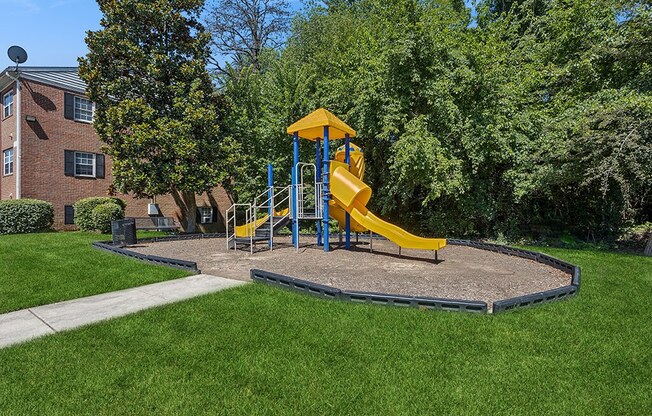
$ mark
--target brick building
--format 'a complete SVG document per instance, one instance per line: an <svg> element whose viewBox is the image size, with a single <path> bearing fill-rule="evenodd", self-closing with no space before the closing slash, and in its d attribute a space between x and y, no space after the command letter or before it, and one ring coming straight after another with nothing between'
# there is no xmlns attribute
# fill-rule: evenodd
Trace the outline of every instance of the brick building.
<svg viewBox="0 0 652 416"><path fill-rule="evenodd" d="M0 73L0 150L2 154L2 171L0 175L0 199L34 198L50 202L54 205L55 217L54 228L62 230L75 230L73 204L80 199L92 196L106 196L112 182L111 171L111 160L100 151L102 145L92 125L94 105L85 97L85 85L74 67L21 67L18 73L11 67ZM216 188L209 193L197 197L198 215L198 229L207 232L219 232L224 230L223 212L232 204L230 198L222 188ZM150 200L121 195L127 204L126 215L132 217L147 217ZM179 211L171 195L156 197L162 216L175 217L179 222Z"/></svg>

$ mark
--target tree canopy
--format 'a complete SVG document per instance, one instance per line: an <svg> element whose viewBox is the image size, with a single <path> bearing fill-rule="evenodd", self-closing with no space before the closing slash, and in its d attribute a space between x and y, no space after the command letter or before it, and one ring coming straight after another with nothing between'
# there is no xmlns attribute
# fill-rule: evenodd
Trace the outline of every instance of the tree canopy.
<svg viewBox="0 0 652 416"><path fill-rule="evenodd" d="M216 92L206 68L210 53L210 36L199 22L203 0L98 0L102 15L101 30L88 32L86 40L89 50L88 56L80 59L80 75L87 84L89 97L96 104L94 125L113 162L114 185L120 192L130 192L139 197L150 197L163 194L173 194L180 208L186 231L193 232L195 225L195 194L209 191L229 176L227 172L229 152L220 128L224 102Z"/></svg>
<svg viewBox="0 0 652 416"><path fill-rule="evenodd" d="M367 179L375 191L372 203L384 215L416 231L458 236L537 236L569 232L584 238L614 237L625 226L652 220L652 10L647 2L578 0L572 2L535 0L479 2L476 17L457 0L355 0L312 4L294 19L286 47L262 54L260 71L244 71L222 87L232 109L225 124L230 134L246 151L237 166L236 195L246 200L264 185L265 163L274 161L278 174L290 175L291 138L283 132L286 126L319 106L327 107L358 131L357 143L364 148L369 167ZM307 160L315 150L304 149Z"/></svg>

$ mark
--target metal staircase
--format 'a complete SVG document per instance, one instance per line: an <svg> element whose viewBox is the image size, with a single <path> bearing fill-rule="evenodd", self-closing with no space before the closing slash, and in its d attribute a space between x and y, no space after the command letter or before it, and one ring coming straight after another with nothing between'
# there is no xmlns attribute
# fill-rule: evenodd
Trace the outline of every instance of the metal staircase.
<svg viewBox="0 0 652 416"><path fill-rule="evenodd" d="M251 204L233 204L226 212L227 249L237 249L238 245L249 246L252 253L256 243L266 241L270 242L270 251L273 247L273 237L291 222L289 205L290 207L291 185L283 188L268 187L264 192L257 196ZM244 210L244 225L238 225L237 214ZM270 211L274 215L269 215Z"/></svg>
<svg viewBox="0 0 652 416"><path fill-rule="evenodd" d="M255 243L269 241L269 249L273 250L273 238L285 227L291 227L292 220L322 220L324 208L322 191L323 187L322 182L318 182L318 170L314 164L300 163L295 166L295 173L298 180L297 186L275 187L268 187L249 204L233 204L226 212L226 233L227 249L236 249L240 246L249 246L250 252L253 254ZM312 179L308 184L304 181L308 178ZM291 212L293 206L297 213ZM239 217L241 225L237 222Z"/></svg>

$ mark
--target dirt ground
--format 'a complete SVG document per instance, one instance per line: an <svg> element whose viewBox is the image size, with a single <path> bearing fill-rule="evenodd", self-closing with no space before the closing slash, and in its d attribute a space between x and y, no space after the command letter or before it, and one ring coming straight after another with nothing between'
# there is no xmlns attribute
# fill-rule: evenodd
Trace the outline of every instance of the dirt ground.
<svg viewBox="0 0 652 416"><path fill-rule="evenodd" d="M570 276L553 268L530 260L463 246L448 246L439 251L439 260L435 261L434 252L414 250L403 250L399 258L397 246L388 241L374 239L373 244L373 254L369 249L368 240L362 240L350 251L340 248L336 238L331 241L331 253L325 253L322 247L316 246L314 237L303 237L298 253L292 246L289 237L276 237L274 251L269 251L266 243L259 243L253 255L249 253L248 248L235 251L226 249L225 239L213 239L148 243L129 248L137 252L192 261L196 262L202 272L232 279L249 280L249 270L255 268L278 273L343 289L406 295L485 301L491 306L494 301L561 287L570 284Z"/></svg>

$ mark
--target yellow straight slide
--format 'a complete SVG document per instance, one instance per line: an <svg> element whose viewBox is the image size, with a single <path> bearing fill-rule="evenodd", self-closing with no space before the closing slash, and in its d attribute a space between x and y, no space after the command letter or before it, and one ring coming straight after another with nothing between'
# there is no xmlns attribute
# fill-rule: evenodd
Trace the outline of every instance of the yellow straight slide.
<svg viewBox="0 0 652 416"><path fill-rule="evenodd" d="M388 239L403 248L410 249L439 250L447 245L446 239L418 237L394 225L383 220L372 213L366 207L372 193L371 188L343 167L339 166L333 170L330 182L330 191L336 203L343 209L350 214L352 219L361 226Z"/></svg>
<svg viewBox="0 0 652 416"><path fill-rule="evenodd" d="M250 222L246 224L240 226L236 226L235 229L236 237L248 237L256 232L254 231L268 221L269 217L268 215L264 215L264 216L255 221ZM287 215L289 211L289 207L279 212L275 211L275 216L279 216L281 217Z"/></svg>

